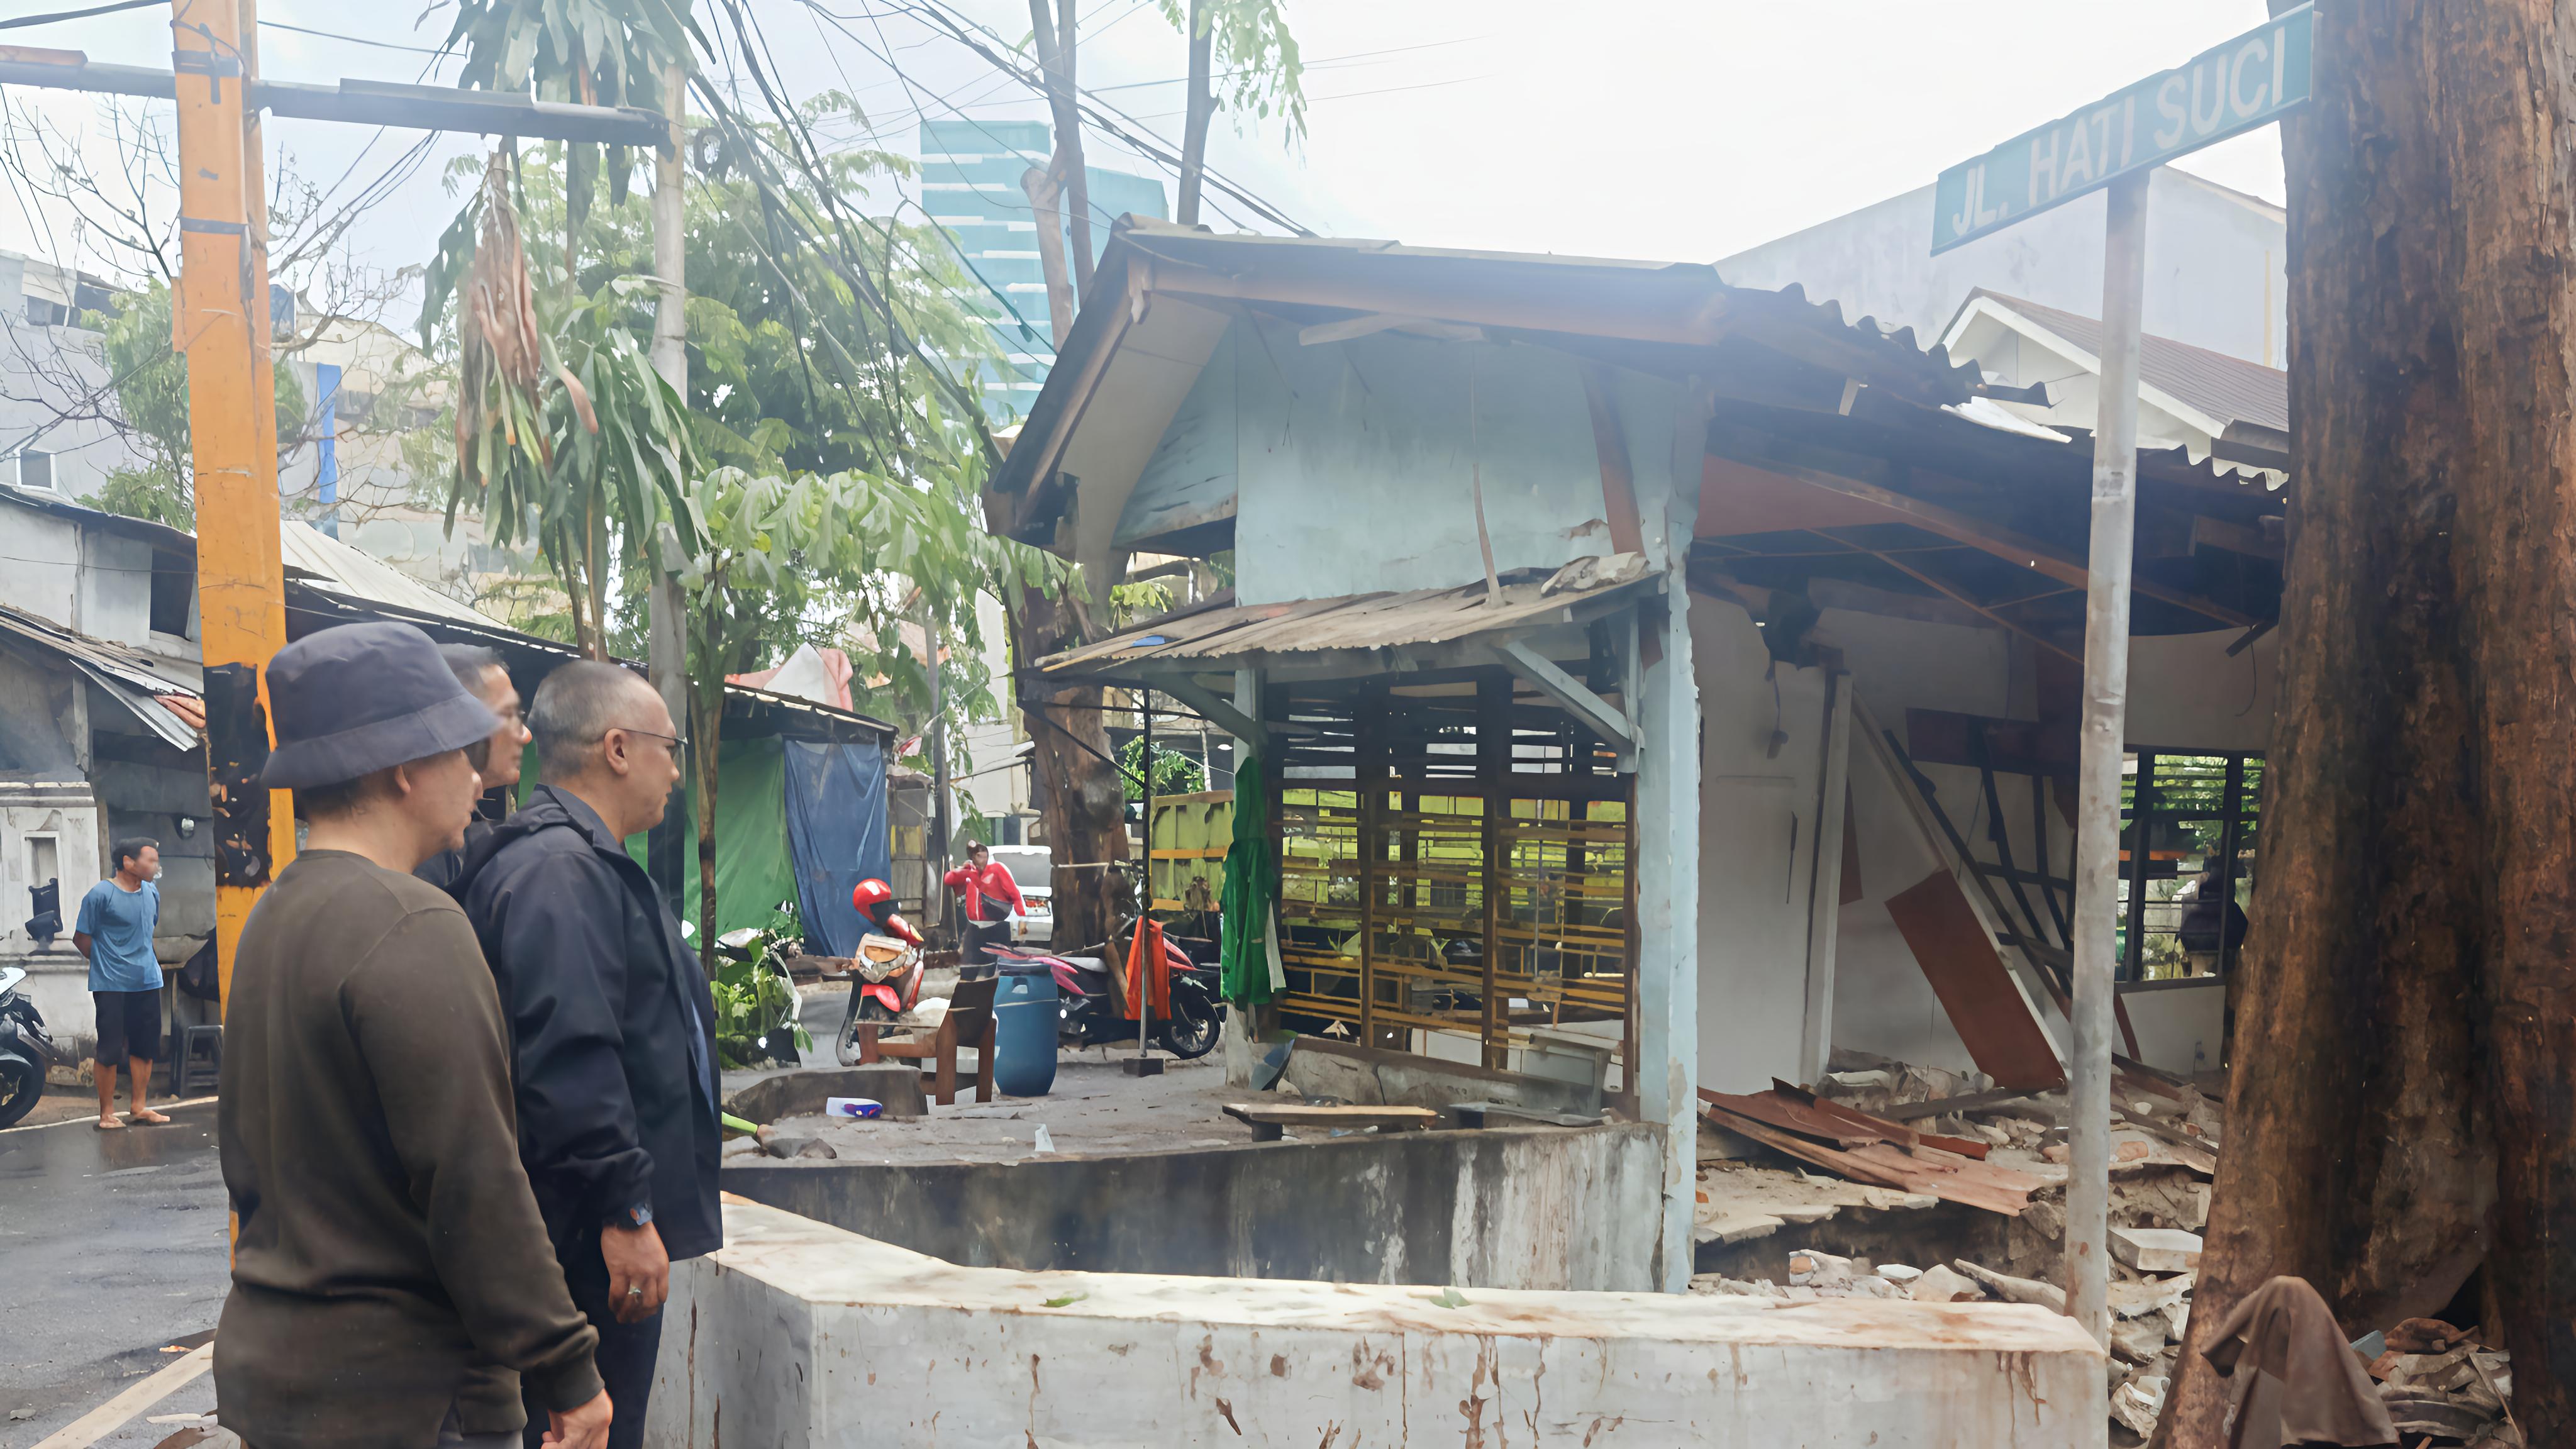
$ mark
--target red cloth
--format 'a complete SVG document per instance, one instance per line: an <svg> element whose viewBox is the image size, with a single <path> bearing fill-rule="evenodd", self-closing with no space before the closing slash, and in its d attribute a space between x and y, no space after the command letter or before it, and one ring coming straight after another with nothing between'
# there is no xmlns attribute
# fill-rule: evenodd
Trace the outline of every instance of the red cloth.
<svg viewBox="0 0 2576 1449"><path fill-rule="evenodd" d="M1002 919L1000 915L986 915L987 898L1008 903L1013 913L1026 914L1027 907L1013 876L1005 865L995 860L985 866L980 876L972 865L958 867L946 873L943 882L946 890L964 895L967 917L970 921L983 922Z"/></svg>
<svg viewBox="0 0 2576 1449"><path fill-rule="evenodd" d="M1131 938L1131 948L1122 985L1125 999L1123 1017L1136 1020L1140 972L1149 951L1152 968L1150 983L1153 1015L1165 1019L1170 1019L1170 962L1159 923L1148 920L1140 923Z"/></svg>

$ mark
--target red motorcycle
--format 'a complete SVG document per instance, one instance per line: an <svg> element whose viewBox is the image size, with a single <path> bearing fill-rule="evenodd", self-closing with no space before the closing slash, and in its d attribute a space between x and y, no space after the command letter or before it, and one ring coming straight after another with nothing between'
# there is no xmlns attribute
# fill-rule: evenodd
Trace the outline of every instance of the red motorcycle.
<svg viewBox="0 0 2576 1449"><path fill-rule="evenodd" d="M871 879L860 882L853 891L853 906L878 932L862 938L854 957L854 978L849 1007L835 1040L836 1058L845 1066L859 1065L858 1028L861 1023L893 1024L917 1004L925 969L922 955L923 937L895 910L892 890L883 880Z"/></svg>

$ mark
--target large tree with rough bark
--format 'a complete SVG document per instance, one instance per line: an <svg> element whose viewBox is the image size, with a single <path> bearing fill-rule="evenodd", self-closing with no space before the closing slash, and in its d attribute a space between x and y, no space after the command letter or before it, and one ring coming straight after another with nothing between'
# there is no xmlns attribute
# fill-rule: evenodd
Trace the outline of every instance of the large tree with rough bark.
<svg viewBox="0 0 2576 1449"><path fill-rule="evenodd" d="M2527 1444L2576 1443L2576 806L2576 186L2576 10L2539 0L2351 0L2318 7L2314 105L2286 125L2294 478L2278 717L2266 799L2263 866L2232 1049L2229 1127L2186 1353L2158 1442L2192 1449L2222 1443L2223 1387L2195 1350L2241 1296L2276 1273L2308 1278L2355 1333L2443 1306L2482 1260L2494 1330L2513 1354L2515 1406Z"/></svg>

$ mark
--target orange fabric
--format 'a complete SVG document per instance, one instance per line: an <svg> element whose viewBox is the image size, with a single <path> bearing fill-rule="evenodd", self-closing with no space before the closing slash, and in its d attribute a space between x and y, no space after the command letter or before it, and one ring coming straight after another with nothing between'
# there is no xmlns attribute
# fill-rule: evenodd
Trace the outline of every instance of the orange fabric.
<svg viewBox="0 0 2576 1449"><path fill-rule="evenodd" d="M1124 1019L1137 1020L1136 1004L1139 996L1139 982L1149 938L1151 943L1151 1010L1156 1017L1170 1019L1170 965L1159 923L1148 920L1140 923L1131 938L1131 947L1122 986L1124 994Z"/></svg>

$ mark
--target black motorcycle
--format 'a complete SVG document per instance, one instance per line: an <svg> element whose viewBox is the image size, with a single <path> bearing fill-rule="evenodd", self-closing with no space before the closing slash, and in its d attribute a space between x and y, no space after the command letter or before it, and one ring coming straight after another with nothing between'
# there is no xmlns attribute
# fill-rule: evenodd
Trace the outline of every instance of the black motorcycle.
<svg viewBox="0 0 2576 1449"><path fill-rule="evenodd" d="M43 1093L48 1067L58 1055L36 1007L17 990L27 974L22 968L0 968L0 1129L16 1124L32 1111Z"/></svg>
<svg viewBox="0 0 2576 1449"><path fill-rule="evenodd" d="M1124 996L1119 979L1099 957L1070 957L1015 951L995 945L991 953L1004 971L1017 962L1047 966L1056 986L1059 1006L1059 1041L1063 1046L1134 1046L1139 1036L1138 1022L1124 1014ZM1170 1015L1152 1018L1147 1037L1181 1061L1206 1056L1217 1044L1223 1008L1217 997L1217 969L1192 963L1180 948L1167 946L1170 959Z"/></svg>

